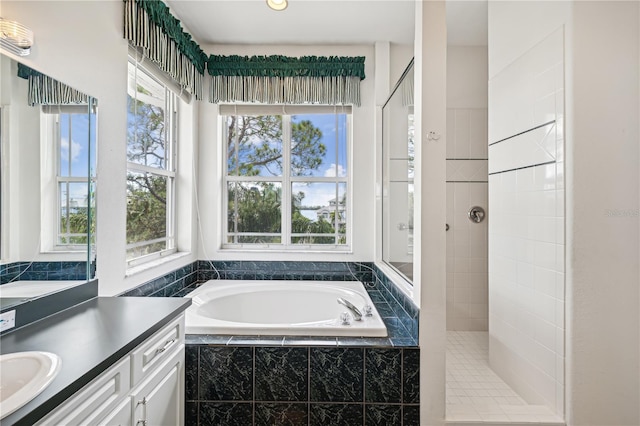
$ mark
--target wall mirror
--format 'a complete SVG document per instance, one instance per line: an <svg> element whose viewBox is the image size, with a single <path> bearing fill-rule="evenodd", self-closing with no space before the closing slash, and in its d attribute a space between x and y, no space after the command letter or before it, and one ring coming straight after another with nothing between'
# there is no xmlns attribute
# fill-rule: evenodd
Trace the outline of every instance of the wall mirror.
<svg viewBox="0 0 640 426"><path fill-rule="evenodd" d="M382 244L382 259L404 277L411 284L413 280L413 239L414 195L414 113L413 108L414 88L413 59L393 90L391 95L383 107L383 136L382 149L383 155Z"/></svg>
<svg viewBox="0 0 640 426"><path fill-rule="evenodd" d="M21 64L6 56L0 55L0 308L4 310L26 302L80 285L95 277L95 169L97 104L96 100L62 83Z"/></svg>

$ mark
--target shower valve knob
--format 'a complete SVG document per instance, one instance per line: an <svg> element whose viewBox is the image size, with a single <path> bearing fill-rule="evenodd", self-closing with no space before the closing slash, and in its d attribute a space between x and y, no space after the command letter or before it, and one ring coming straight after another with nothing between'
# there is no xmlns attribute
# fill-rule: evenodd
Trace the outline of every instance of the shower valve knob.
<svg viewBox="0 0 640 426"><path fill-rule="evenodd" d="M468 216L469 220L475 223L479 223L483 221L485 217L485 212L483 208L478 206L475 206L470 208L468 212Z"/></svg>
<svg viewBox="0 0 640 426"><path fill-rule="evenodd" d="M351 323L351 317L349 313L347 312L342 312L340 315L340 320L342 325L350 325Z"/></svg>

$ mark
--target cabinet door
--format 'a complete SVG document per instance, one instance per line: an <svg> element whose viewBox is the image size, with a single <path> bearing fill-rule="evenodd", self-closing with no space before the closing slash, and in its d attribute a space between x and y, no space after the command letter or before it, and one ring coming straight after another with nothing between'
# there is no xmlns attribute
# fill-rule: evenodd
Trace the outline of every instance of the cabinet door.
<svg viewBox="0 0 640 426"><path fill-rule="evenodd" d="M58 408L37 423L38 426L79 425L95 425L98 420L113 410L130 389L130 377L131 369L129 356L127 356L70 398Z"/></svg>
<svg viewBox="0 0 640 426"><path fill-rule="evenodd" d="M184 424L184 403L183 399L184 367L184 345L180 345L172 356L155 371L138 387L131 394L134 405L134 415L133 424L143 424L147 426L179 426Z"/></svg>
<svg viewBox="0 0 640 426"><path fill-rule="evenodd" d="M134 426L132 414L132 403L131 398L127 397L106 417L98 423L98 426Z"/></svg>

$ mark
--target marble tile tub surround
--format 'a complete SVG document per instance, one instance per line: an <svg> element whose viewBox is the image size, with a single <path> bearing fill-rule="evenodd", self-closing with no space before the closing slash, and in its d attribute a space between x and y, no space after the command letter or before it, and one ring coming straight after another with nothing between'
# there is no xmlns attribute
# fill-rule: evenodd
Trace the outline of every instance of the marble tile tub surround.
<svg viewBox="0 0 640 426"><path fill-rule="evenodd" d="M47 281L74 280L86 280L86 261L51 261L49 262L16 262L0 265L0 284L5 284L17 280Z"/></svg>
<svg viewBox="0 0 640 426"><path fill-rule="evenodd" d="M419 425L419 350L414 348L331 347L313 346L285 347L188 345L186 349L186 407L185 411L186 425L264 425L268 424L289 425L369 425L402 426Z"/></svg>
<svg viewBox="0 0 640 426"><path fill-rule="evenodd" d="M404 346L408 347L417 346L419 311L410 299L403 294L387 276L372 263L340 262L249 261L204 261L200 260L180 268L125 292L121 296L181 297L190 292L203 282L214 279L253 280L308 280L331 281L350 281L356 279L362 281L377 309L384 321L389 333L389 338L339 338L321 339L325 344L336 345ZM226 344L251 344L258 337L236 336L211 336L194 335L186 337L188 342L197 343ZM283 337L262 336L259 341L275 346L305 344L304 340Z"/></svg>

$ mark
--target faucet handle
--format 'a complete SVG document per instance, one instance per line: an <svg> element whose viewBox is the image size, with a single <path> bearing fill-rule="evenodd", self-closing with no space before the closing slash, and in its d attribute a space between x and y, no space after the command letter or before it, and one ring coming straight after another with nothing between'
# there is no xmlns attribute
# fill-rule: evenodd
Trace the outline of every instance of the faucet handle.
<svg viewBox="0 0 640 426"><path fill-rule="evenodd" d="M342 325L350 325L351 323L351 315L347 312L342 312L340 315L340 320Z"/></svg>
<svg viewBox="0 0 640 426"><path fill-rule="evenodd" d="M367 304L366 303L363 307L363 313L365 317L369 317L373 316L373 312L372 314L373 309L371 305Z"/></svg>

